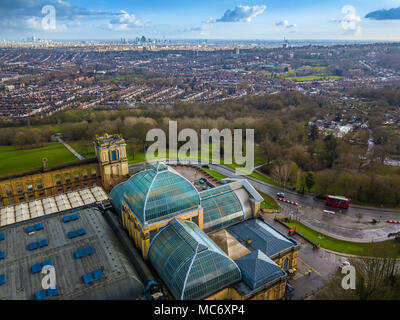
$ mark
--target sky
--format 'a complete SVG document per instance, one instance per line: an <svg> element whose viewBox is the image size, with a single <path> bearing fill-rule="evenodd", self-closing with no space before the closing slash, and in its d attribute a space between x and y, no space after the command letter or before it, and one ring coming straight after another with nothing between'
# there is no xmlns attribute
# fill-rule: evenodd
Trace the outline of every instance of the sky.
<svg viewBox="0 0 400 320"><path fill-rule="evenodd" d="M95 0L0 0L0 39L15 40L35 36L42 39L118 39L122 38L133 39L141 35L153 39L185 39L280 40L284 38L296 40L308 39L323 40L339 39L344 40L373 40L400 41L400 0L243 0L239 1L223 0Z"/></svg>

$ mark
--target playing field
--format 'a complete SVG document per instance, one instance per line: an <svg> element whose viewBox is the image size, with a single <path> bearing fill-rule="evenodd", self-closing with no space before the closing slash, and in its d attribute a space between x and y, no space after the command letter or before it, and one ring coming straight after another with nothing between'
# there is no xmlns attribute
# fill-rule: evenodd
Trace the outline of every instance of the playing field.
<svg viewBox="0 0 400 320"><path fill-rule="evenodd" d="M15 147L11 146L0 146L0 175L30 170L42 167L42 158L47 157L49 166L52 166L64 163L76 161L78 160L71 152L60 143L55 142L46 144L44 147L24 150L19 150Z"/></svg>

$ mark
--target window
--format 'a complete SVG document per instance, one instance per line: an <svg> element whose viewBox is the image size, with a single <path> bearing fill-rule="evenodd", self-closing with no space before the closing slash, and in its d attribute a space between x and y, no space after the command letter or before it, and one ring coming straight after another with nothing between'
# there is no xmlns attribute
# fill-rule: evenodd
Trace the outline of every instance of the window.
<svg viewBox="0 0 400 320"><path fill-rule="evenodd" d="M116 161L118 159L117 154L117 150L113 150L112 152L111 150L111 159L112 161Z"/></svg>
<svg viewBox="0 0 400 320"><path fill-rule="evenodd" d="M57 186L58 185L61 185L62 181L61 180L61 175L57 174L55 177Z"/></svg>
<svg viewBox="0 0 400 320"><path fill-rule="evenodd" d="M12 197L13 195L12 189L10 185L7 185L5 186L6 192L7 197Z"/></svg>
<svg viewBox="0 0 400 320"><path fill-rule="evenodd" d="M22 183L18 182L17 181L16 186L17 194L22 194L23 192Z"/></svg>
<svg viewBox="0 0 400 320"><path fill-rule="evenodd" d="M67 184L71 183L71 178L69 173L65 173L64 175L65 179L65 181Z"/></svg>
<svg viewBox="0 0 400 320"><path fill-rule="evenodd" d="M286 271L287 271L288 267L289 258L288 260L287 256L284 261L283 270Z"/></svg>
<svg viewBox="0 0 400 320"><path fill-rule="evenodd" d="M37 179L36 184L36 186L38 190L42 190L43 188L42 180L41 179Z"/></svg>
<svg viewBox="0 0 400 320"><path fill-rule="evenodd" d="M78 171L74 171L73 176L74 174L74 180L75 182L79 182L79 172Z"/></svg>
<svg viewBox="0 0 400 320"><path fill-rule="evenodd" d="M26 183L27 191L30 193L34 192L33 183L34 182L28 182Z"/></svg>
<svg viewBox="0 0 400 320"><path fill-rule="evenodd" d="M96 168L92 168L91 171L91 173L92 177L96 177L97 175Z"/></svg>
<svg viewBox="0 0 400 320"><path fill-rule="evenodd" d="M88 172L85 168L83 171L82 169L82 173L83 179L87 179L88 177Z"/></svg>

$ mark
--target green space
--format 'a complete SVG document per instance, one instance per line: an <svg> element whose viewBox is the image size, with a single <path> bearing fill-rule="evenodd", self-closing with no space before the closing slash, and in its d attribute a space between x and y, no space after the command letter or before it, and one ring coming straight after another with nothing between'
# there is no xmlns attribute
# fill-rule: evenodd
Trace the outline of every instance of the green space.
<svg viewBox="0 0 400 320"><path fill-rule="evenodd" d="M319 242L321 247L333 251L347 254L363 256L386 257L393 257L400 258L400 242L395 240L390 240L381 242L367 243L357 243L336 239L320 233L308 227L297 221L293 220L287 222L281 219L281 220L288 228L296 228L296 232L316 245Z"/></svg>
<svg viewBox="0 0 400 320"><path fill-rule="evenodd" d="M303 77L299 76L301 77L290 77L286 78L289 80L298 81L306 81L323 80L321 79L328 80L337 80L342 78L339 76L301 76Z"/></svg>
<svg viewBox="0 0 400 320"><path fill-rule="evenodd" d="M92 143L88 141L70 141L72 142L67 142L74 150L87 159L96 157L95 151L93 143Z"/></svg>
<svg viewBox="0 0 400 320"><path fill-rule="evenodd" d="M238 165L234 164L230 164L220 163L226 166L244 173L251 177L255 178L256 179L267 183L272 185L280 187L281 185L264 175L254 171L250 173L248 172L242 167Z"/></svg>
<svg viewBox="0 0 400 320"><path fill-rule="evenodd" d="M203 169L203 170L212 176L216 179L218 180L222 180L226 178L227 177L223 175L216 171L210 169L204 168Z"/></svg>
<svg viewBox="0 0 400 320"><path fill-rule="evenodd" d="M264 199L264 200L261 205L261 209L268 209L279 210L280 208L279 204L278 204L274 198L266 194L259 192L260 194Z"/></svg>
<svg viewBox="0 0 400 320"><path fill-rule="evenodd" d="M0 175L19 172L36 169L42 167L42 158L47 157L49 166L59 165L64 163L73 162L78 160L71 152L60 143L55 142L45 144L44 147L21 150L13 146L0 146Z"/></svg>

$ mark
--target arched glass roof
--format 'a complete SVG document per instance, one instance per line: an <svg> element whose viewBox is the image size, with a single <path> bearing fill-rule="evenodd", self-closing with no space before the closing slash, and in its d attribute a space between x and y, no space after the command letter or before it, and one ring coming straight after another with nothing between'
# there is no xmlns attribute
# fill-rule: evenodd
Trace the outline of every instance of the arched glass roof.
<svg viewBox="0 0 400 320"><path fill-rule="evenodd" d="M241 274L240 270L234 261L229 258L213 241L192 222L175 219L170 224L159 232L153 240L150 246L148 256L151 263L168 287L170 291L177 300L192 300L203 299L228 286L241 280Z"/></svg>
<svg viewBox="0 0 400 320"><path fill-rule="evenodd" d="M239 199L229 185L225 185L207 190L200 193L201 203L204 210L204 230L207 232L211 232L230 225L243 221L244 217L243 209Z"/></svg>
<svg viewBox="0 0 400 320"><path fill-rule="evenodd" d="M120 184L113 189L110 194L110 199L115 209L120 213L122 201L130 208L142 224L147 224L161 220L167 217L198 208L200 204L200 197L198 192L194 186L187 180L174 170L165 164L159 163L138 173L125 182Z"/></svg>

